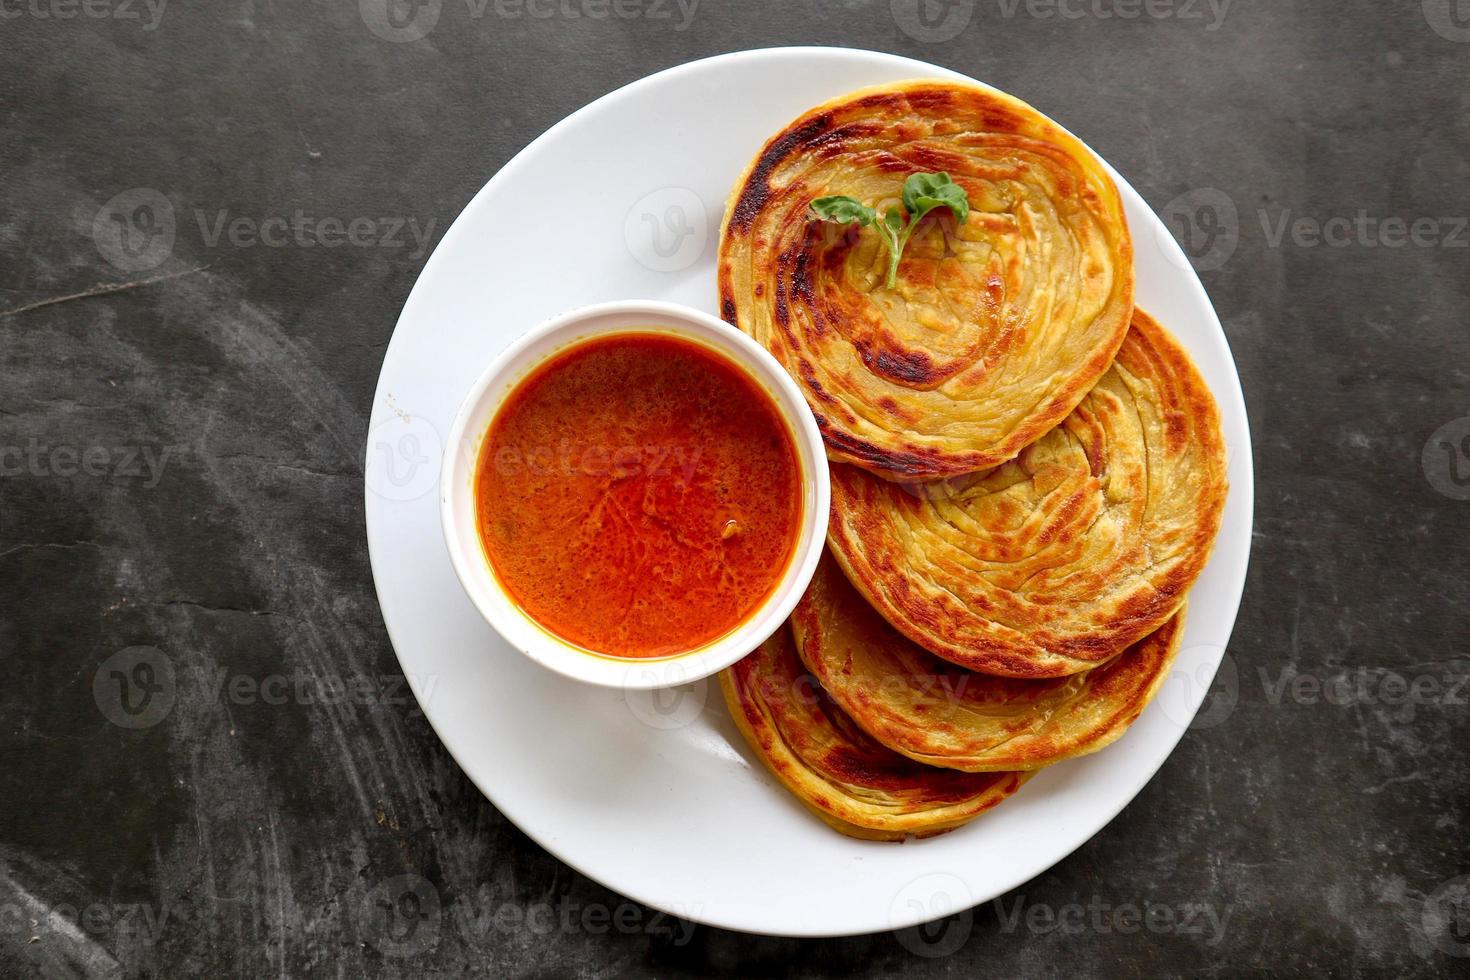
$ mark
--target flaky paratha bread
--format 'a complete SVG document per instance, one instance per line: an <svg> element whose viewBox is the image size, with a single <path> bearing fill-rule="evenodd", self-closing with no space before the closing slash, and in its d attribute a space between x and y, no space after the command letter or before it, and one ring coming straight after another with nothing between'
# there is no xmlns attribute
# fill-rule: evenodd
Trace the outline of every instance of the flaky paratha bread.
<svg viewBox="0 0 1470 980"><path fill-rule="evenodd" d="M1088 148L1017 99L979 87L938 80L918 80L861 90L813 108L771 138L736 184L726 210L718 267L722 316L769 348L801 386L826 438L829 455L893 479L936 478L972 472L1007 461L1067 415L1106 369L1125 334L1133 299L1133 249L1117 188ZM813 219L808 207L814 198L844 194L880 211L899 203L903 181L915 172L947 172L967 193L972 210L963 226L943 207L924 219L904 252L895 288L885 287L886 256L875 228L845 228Z"/></svg>
<svg viewBox="0 0 1470 980"><path fill-rule="evenodd" d="M897 841L909 836L931 836L964 824L1008 797L1029 777L1028 773L967 773L925 766L881 746L852 722L806 671L795 651L789 627L784 624L773 637L754 652L719 675L728 708L745 739L764 764L803 804L836 830L855 838Z"/></svg>
<svg viewBox="0 0 1470 980"><path fill-rule="evenodd" d="M1024 678L1063 676L1092 668L1163 625L1183 603L1186 593L1204 567L1222 516L1227 487L1225 449L1214 399L1185 351L1167 331L1139 310L1112 367L1064 422L1001 467L953 480L907 486L880 480L853 466L833 466L829 544L850 580L895 628L939 657L981 672Z"/></svg>
<svg viewBox="0 0 1470 980"><path fill-rule="evenodd" d="M857 593L830 555L825 556L791 619L799 655L807 668L851 719L882 744L917 761L971 772L1029 770L1100 750L1121 736L1163 685L1183 634L1183 611L1174 614L1163 626L1099 667L1058 679L1022 680L975 673L933 656L897 632Z"/></svg>

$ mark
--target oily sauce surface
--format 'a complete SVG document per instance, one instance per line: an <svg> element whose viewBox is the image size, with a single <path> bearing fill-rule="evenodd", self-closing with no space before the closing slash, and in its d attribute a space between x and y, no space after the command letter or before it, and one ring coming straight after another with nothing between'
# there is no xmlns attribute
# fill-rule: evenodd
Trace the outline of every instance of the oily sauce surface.
<svg viewBox="0 0 1470 980"><path fill-rule="evenodd" d="M594 652L625 658L663 657L692 650L734 629L771 594L793 554L802 517L801 476L793 438L767 394L738 368L697 344L663 335L634 333L596 339L575 346L542 365L516 387L491 424L477 463L476 496L480 539L497 578L523 610L550 632Z"/></svg>

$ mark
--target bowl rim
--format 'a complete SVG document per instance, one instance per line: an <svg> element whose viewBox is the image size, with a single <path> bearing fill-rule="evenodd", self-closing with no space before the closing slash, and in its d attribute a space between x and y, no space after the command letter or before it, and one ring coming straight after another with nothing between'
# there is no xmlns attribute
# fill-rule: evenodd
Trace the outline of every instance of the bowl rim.
<svg viewBox="0 0 1470 980"><path fill-rule="evenodd" d="M626 690L649 690L696 682L722 670L747 655L785 623L812 578L825 545L830 506L830 477L824 441L809 404L785 368L756 340L710 313L667 301L631 299L584 305L552 316L523 333L488 364L462 398L445 441L439 481L441 531L459 585L484 620L515 650L553 672L587 683ZM661 658L620 658L584 650L546 630L508 595L485 557L476 524L465 528L464 512L475 513L474 479L485 434L505 400L527 376L556 356L594 339L622 333L665 333L692 341L724 358L764 391L791 432L802 477L803 512L795 550L771 595L734 629L694 650ZM469 470L469 482L460 479L462 465ZM617 322L646 318L647 322ZM545 351L531 353L545 343Z"/></svg>

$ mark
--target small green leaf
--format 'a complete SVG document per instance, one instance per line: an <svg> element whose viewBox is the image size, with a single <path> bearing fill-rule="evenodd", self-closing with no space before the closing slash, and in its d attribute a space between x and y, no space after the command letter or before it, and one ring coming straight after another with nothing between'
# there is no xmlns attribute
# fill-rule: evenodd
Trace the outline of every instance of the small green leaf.
<svg viewBox="0 0 1470 980"><path fill-rule="evenodd" d="M875 212L849 196L829 196L812 200L810 208L821 220L845 224L855 222L862 226L867 226L873 223L876 217Z"/></svg>
<svg viewBox="0 0 1470 980"><path fill-rule="evenodd" d="M876 211L847 196L829 196L813 200L810 205L812 212L821 220L846 224L855 222L861 226L875 226L888 253L887 287L894 288L901 255L919 220L930 211L940 207L948 207L961 225L967 221L970 208L967 194L946 172L911 174L905 181L901 195L904 211L891 206L879 221Z"/></svg>
<svg viewBox="0 0 1470 980"><path fill-rule="evenodd" d="M969 210L969 201L963 188L953 182L949 174L941 172L937 173L918 173L910 175L905 182L902 193L902 200L914 223L936 207L948 207L954 214L958 222L963 224L967 221Z"/></svg>

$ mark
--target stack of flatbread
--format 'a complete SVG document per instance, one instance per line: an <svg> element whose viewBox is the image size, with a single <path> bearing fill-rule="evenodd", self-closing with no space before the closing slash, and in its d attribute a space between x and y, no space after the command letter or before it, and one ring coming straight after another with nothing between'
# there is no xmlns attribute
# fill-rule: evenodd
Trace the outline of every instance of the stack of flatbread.
<svg viewBox="0 0 1470 980"><path fill-rule="evenodd" d="M721 677L727 703L749 745L781 782L822 819L853 837L896 839L951 830L1004 800L1040 767L1101 749L1123 733L1159 689L1178 649L1187 594L1203 568L1220 524L1227 490L1225 450L1214 399L1188 355L1166 328L1134 306L1133 248L1116 185L1090 150L1025 104L989 89L922 79L853 93L804 113L768 142L733 189L722 234L718 282L723 316L769 349L801 387L825 437L833 474L828 552L788 626ZM947 173L970 200L966 221L940 207L915 225L891 287L884 281L888 257L876 228L819 221L810 208L814 199L846 194L883 214L912 173Z"/></svg>

